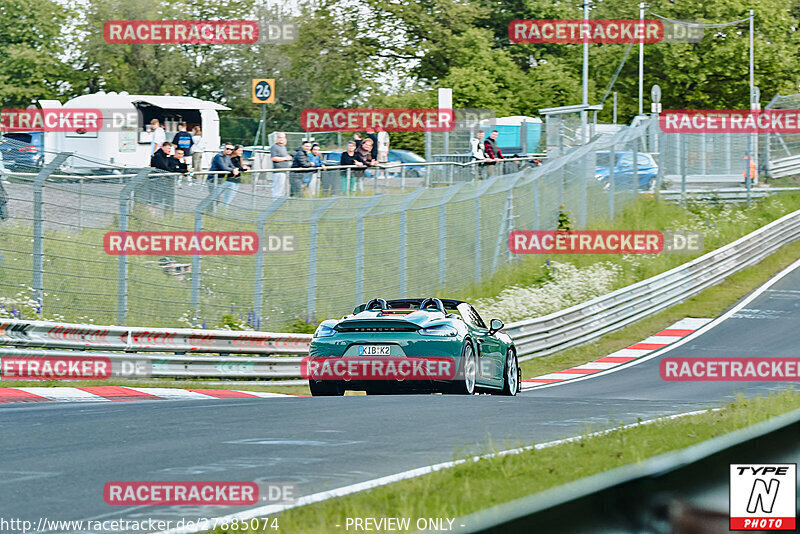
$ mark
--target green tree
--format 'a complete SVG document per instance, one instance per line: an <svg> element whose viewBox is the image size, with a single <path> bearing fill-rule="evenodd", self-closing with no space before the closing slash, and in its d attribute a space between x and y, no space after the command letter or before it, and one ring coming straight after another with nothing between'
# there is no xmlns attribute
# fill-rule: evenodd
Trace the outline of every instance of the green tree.
<svg viewBox="0 0 800 534"><path fill-rule="evenodd" d="M0 4L0 43L2 47L0 54L0 101L3 107L26 107L36 99L57 97L71 91L75 76L74 69L64 61L65 50L63 45L61 21L65 14L65 8L53 0L4 0Z"/></svg>

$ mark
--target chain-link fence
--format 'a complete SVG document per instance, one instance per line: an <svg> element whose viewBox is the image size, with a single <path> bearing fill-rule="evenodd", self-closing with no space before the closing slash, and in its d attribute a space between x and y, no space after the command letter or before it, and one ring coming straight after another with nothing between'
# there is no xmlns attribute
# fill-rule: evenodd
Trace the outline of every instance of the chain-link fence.
<svg viewBox="0 0 800 534"><path fill-rule="evenodd" d="M761 136L763 138L762 163L760 167L771 179L800 174L800 133L768 133ZM800 93L791 95L776 95L764 108L770 110L795 110L800 109Z"/></svg>
<svg viewBox="0 0 800 534"><path fill-rule="evenodd" d="M425 297L459 290L481 282L514 259L507 247L508 232L515 229L555 229L562 204L580 227L591 221L608 220L658 177L659 148L676 142L658 131L656 122L648 120L612 136L597 136L589 143L535 168L526 161L494 165L468 165L444 162L421 165L425 175L412 179L408 166L378 178L362 178L362 191L347 184L351 169L318 171L319 181L334 184L333 196L313 198L272 196L273 172L248 173L236 187L227 182L158 174L151 167L134 172L108 168L108 174L89 177L67 173L58 167L67 155L63 153L34 173L30 168L10 168L0 183L7 200L0 229L0 313L37 315L68 320L150 326L203 325L210 327L238 321L263 330L285 329L287 322L339 316L369 298ZM103 245L107 233L122 231L253 231L260 237L256 254L219 256L109 255ZM731 166L739 160L731 151ZM430 178L439 172L443 180Z"/></svg>

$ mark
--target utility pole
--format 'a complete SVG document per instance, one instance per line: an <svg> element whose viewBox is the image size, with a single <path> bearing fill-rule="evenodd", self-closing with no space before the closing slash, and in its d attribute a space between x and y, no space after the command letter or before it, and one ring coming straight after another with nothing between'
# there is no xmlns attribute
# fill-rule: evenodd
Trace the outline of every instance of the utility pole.
<svg viewBox="0 0 800 534"><path fill-rule="evenodd" d="M638 107L638 116L643 116L643 84L644 62L644 17L646 4L642 1L639 5L640 11L640 27L639 29L641 37L639 43L639 76L638 99L639 102Z"/></svg>
<svg viewBox="0 0 800 534"><path fill-rule="evenodd" d="M588 105L588 76L589 70L588 61L589 43L588 34L581 31L582 35L584 35L583 50L582 88L582 102L584 109L581 112L581 131L582 141L584 144L588 142L587 133L587 110L585 109ZM588 24L590 0L584 0L583 11L584 29Z"/></svg>

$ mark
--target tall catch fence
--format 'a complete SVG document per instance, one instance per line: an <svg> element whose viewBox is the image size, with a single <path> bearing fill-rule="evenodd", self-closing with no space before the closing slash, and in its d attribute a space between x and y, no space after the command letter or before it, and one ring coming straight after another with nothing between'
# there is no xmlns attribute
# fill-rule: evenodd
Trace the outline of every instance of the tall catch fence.
<svg viewBox="0 0 800 534"><path fill-rule="evenodd" d="M800 174L800 133L769 133L762 135L765 139L763 145L763 162L761 166L770 178L778 178ZM777 95L766 105L764 109L787 110L800 110L800 93L791 95Z"/></svg>
<svg viewBox="0 0 800 534"><path fill-rule="evenodd" d="M405 176L405 166L372 181L365 178L363 189L314 198L271 197L272 170L246 174L234 196L226 197L226 188L195 175L192 181L152 170L108 169L94 176L71 174L60 167L68 154L59 154L41 169L8 169L2 183L8 217L0 221L0 316L148 326L219 326L241 322L261 330L284 330L288 322L340 316L368 298L426 297L458 291L481 282L514 259L506 246L510 230L556 229L561 204L580 228L591 222L611 219L642 190L637 162L641 154L660 160L655 146L666 146L671 135L660 133L655 121L647 120L613 135L601 136L537 168L524 161L492 166L438 162L421 168L450 168L441 182ZM103 247L106 233L123 231L252 231L259 235L259 250L253 255L203 255L168 257L161 255L109 255ZM610 151L630 158L631 168L618 167L603 181L595 177L608 162ZM329 169L333 182L341 184L350 169Z"/></svg>

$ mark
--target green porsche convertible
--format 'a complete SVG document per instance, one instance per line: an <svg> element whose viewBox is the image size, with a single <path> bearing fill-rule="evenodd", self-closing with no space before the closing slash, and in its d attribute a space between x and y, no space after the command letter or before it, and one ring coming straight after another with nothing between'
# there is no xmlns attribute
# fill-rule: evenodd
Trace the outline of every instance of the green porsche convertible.
<svg viewBox="0 0 800 534"><path fill-rule="evenodd" d="M435 298L386 300L378 298L356 307L352 314L337 320L326 320L319 325L311 341L309 355L301 364L302 375L309 380L312 396L342 396L346 390L362 390L370 394L385 394L405 392L434 392L468 394L486 392L513 396L519 392L520 373L515 346L510 337L500 330L504 327L502 320L492 318L488 327L473 306L463 301Z"/></svg>

